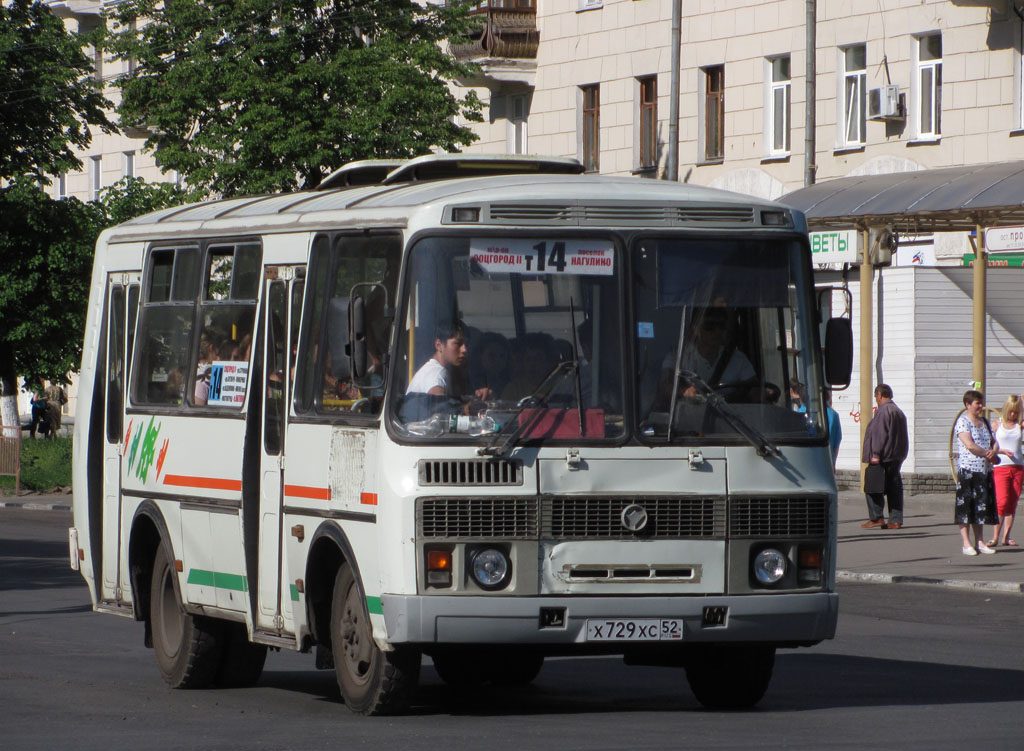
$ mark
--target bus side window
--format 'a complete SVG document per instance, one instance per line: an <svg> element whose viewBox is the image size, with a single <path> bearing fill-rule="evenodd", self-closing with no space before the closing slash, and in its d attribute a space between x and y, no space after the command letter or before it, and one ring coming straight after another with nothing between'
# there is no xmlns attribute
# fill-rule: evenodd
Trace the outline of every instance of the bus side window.
<svg viewBox="0 0 1024 751"><path fill-rule="evenodd" d="M339 236L334 243L329 287L325 291L325 311L320 350L323 361L319 364L322 375L321 410L331 413L358 412L375 414L379 412L383 394L383 382L393 322L393 311L401 254L401 238L396 235L378 235L367 237ZM358 377L351 372L350 312L356 299L361 299L364 313L368 373Z"/></svg>
<svg viewBox="0 0 1024 751"><path fill-rule="evenodd" d="M181 405L183 401L195 307L198 255L198 247L155 249L149 254L146 285L140 316L136 367L132 371L132 395L135 403L157 405Z"/></svg>
<svg viewBox="0 0 1024 751"><path fill-rule="evenodd" d="M247 388L261 266L261 247L256 243L243 244L218 244L207 247L203 292L200 308L200 330L192 372L194 380L190 389L194 404L241 409Z"/></svg>

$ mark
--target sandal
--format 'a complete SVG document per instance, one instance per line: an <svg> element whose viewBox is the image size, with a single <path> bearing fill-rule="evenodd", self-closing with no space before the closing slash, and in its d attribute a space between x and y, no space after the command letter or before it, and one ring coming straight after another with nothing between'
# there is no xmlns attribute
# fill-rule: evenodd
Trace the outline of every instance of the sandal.
<svg viewBox="0 0 1024 751"><path fill-rule="evenodd" d="M987 541L984 544L988 547L994 548L999 546L998 540L994 539L993 540Z"/></svg>
<svg viewBox="0 0 1024 751"><path fill-rule="evenodd" d="M1018 544L1012 539L1007 539L1005 543L1002 543L1006 546L1013 547L1018 547Z"/></svg>

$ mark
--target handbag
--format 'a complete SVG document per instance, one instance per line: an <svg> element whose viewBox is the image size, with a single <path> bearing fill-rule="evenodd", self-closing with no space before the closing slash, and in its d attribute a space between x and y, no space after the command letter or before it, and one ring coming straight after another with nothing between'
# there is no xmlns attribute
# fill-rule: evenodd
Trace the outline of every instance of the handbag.
<svg viewBox="0 0 1024 751"><path fill-rule="evenodd" d="M865 468L864 481L864 492L871 494L885 493L885 468L880 464L870 464Z"/></svg>

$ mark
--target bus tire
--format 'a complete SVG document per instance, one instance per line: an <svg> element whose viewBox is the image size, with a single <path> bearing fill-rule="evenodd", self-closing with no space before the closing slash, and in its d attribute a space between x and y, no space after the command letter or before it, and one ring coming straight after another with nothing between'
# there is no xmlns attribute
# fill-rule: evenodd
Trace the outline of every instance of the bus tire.
<svg viewBox="0 0 1024 751"><path fill-rule="evenodd" d="M223 654L221 624L210 618L188 614L184 609L174 585L175 571L164 543L160 543L155 556L150 595L150 612L153 646L161 674L166 683L173 688L188 689L206 688L213 683L221 666Z"/></svg>
<svg viewBox="0 0 1024 751"><path fill-rule="evenodd" d="M697 699L705 708L713 710L734 710L751 708L759 702L764 695L770 682L774 664L775 650L774 646L756 645L710 645L698 649L687 661L685 670L690 687Z"/></svg>
<svg viewBox="0 0 1024 751"><path fill-rule="evenodd" d="M216 681L216 685L227 688L241 688L254 686L261 676L267 656L267 647L250 642L245 625L240 623L225 624L223 655L223 660Z"/></svg>
<svg viewBox="0 0 1024 751"><path fill-rule="evenodd" d="M366 604L350 566L343 564L336 575L332 599L331 620L331 640L336 676L342 700L351 711L365 715L398 714L408 707L417 684L420 664L419 651L402 649L387 652L380 650L372 638L372 630Z"/></svg>

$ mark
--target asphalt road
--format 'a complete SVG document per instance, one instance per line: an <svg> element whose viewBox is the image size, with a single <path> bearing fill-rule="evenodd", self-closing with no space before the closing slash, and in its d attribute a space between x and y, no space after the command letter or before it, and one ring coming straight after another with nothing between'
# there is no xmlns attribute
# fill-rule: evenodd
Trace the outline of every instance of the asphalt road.
<svg viewBox="0 0 1024 751"><path fill-rule="evenodd" d="M988 594L900 584L848 584L840 587L842 612L837 639L812 649L780 651L771 687L756 711L716 714L702 710L690 692L680 669L627 667L614 658L549 660L536 683L523 689L489 689L467 696L449 690L426 663L414 712L400 719L355 717L337 703L333 672L314 671L312 656L271 652L262 679L254 689L172 692L160 681L152 652L142 646L142 626L125 618L91 613L84 583L67 567L67 513L0 509L0 748L11 751L26 749L308 749L312 748L445 749L744 749L759 748L858 749L881 746L896 749L1024 749L1024 596L1011 594Z"/></svg>

